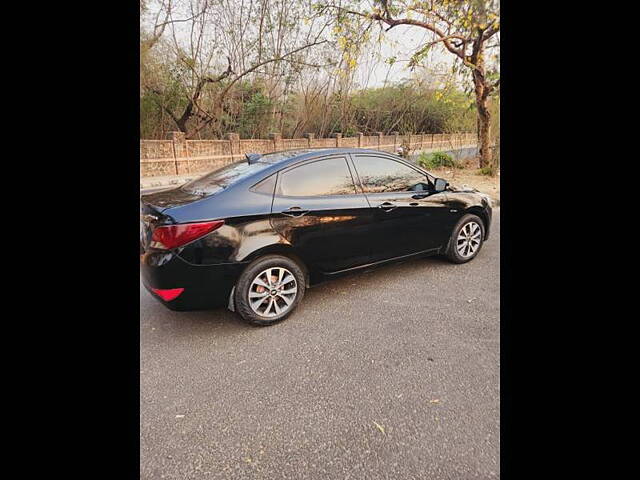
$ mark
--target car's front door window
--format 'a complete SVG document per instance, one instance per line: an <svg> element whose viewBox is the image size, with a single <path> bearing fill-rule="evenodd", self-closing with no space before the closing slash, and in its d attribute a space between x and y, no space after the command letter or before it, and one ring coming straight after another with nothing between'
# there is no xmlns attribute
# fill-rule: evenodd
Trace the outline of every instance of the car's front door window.
<svg viewBox="0 0 640 480"><path fill-rule="evenodd" d="M365 193L405 192L414 191L428 191L429 187L428 180L425 174L394 160L373 156L360 156L358 155L354 157L354 162L357 170Z"/></svg>

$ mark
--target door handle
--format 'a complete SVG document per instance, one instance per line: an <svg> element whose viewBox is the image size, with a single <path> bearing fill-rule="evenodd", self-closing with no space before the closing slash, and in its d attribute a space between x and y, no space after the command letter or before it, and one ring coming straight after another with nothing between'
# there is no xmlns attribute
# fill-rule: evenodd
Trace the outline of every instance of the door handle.
<svg viewBox="0 0 640 480"><path fill-rule="evenodd" d="M385 202L381 204L377 207L379 208L386 212L389 212L397 208L398 207L394 204L390 202Z"/></svg>
<svg viewBox="0 0 640 480"><path fill-rule="evenodd" d="M281 212L281 214L292 217L299 217L304 215L308 213L310 211L308 210L304 210L299 207L295 206L294 207L290 207L290 208Z"/></svg>

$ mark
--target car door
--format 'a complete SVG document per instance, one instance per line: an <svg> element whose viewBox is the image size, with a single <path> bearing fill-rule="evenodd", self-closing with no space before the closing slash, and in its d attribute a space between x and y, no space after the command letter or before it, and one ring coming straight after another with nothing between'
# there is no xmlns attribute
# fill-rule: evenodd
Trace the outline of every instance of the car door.
<svg viewBox="0 0 640 480"><path fill-rule="evenodd" d="M334 272L370 262L367 238L372 220L372 212L364 194L356 189L346 155L342 155L307 161L287 168L278 173L272 208L271 220L273 228L293 246L311 266L325 272Z"/></svg>
<svg viewBox="0 0 640 480"><path fill-rule="evenodd" d="M372 154L351 154L358 180L370 203L373 217L370 239L372 257L377 261L436 249L442 246L446 240L446 227L449 214L446 193L434 193L432 182L424 172L406 163L388 156Z"/></svg>

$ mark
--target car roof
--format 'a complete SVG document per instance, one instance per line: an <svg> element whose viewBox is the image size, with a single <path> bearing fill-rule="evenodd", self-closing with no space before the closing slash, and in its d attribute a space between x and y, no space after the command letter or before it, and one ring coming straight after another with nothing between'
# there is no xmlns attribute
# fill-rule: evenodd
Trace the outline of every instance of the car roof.
<svg viewBox="0 0 640 480"><path fill-rule="evenodd" d="M277 172L288 167L302 162L308 160L341 154L371 154L382 155L392 158L410 165L400 157L387 152L377 150L358 148L323 148L321 149L298 149L286 150L265 154L261 157L255 160L253 163L265 165L265 168L260 170L253 174L246 177L229 188L232 189L236 186L239 188L245 188L265 179ZM416 165L412 168L418 168Z"/></svg>
<svg viewBox="0 0 640 480"><path fill-rule="evenodd" d="M359 153L364 153L394 155L389 153L371 149L353 148L324 148L322 149L301 149L285 150L262 155L257 161L257 163L269 163L281 167L290 163L296 163L300 161L314 158L338 154Z"/></svg>

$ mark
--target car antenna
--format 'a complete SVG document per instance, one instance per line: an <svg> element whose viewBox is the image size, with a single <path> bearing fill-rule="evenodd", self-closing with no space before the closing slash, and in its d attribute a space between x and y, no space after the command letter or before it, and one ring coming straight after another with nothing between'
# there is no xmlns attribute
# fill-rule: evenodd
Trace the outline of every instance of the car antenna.
<svg viewBox="0 0 640 480"><path fill-rule="evenodd" d="M260 153L246 153L245 156L249 164L253 164L259 161L262 156Z"/></svg>

